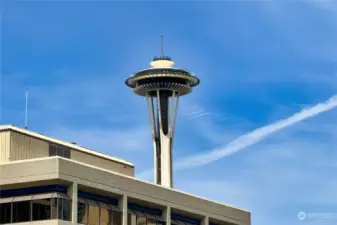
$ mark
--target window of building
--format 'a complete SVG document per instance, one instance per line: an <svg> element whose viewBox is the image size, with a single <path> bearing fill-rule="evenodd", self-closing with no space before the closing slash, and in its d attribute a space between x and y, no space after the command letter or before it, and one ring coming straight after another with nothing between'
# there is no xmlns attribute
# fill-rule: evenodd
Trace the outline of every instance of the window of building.
<svg viewBox="0 0 337 225"><path fill-rule="evenodd" d="M53 198L52 200L51 198L51 217L49 218L53 219L57 219L58 218L57 215L58 211L57 213L58 207L58 200L57 198Z"/></svg>
<svg viewBox="0 0 337 225"><path fill-rule="evenodd" d="M87 224L88 218L88 207L85 203L79 202L78 203L78 216L77 214L78 219L78 223L83 224Z"/></svg>
<svg viewBox="0 0 337 225"><path fill-rule="evenodd" d="M51 145L50 143L49 148L49 156L56 156L57 154L57 147L55 145Z"/></svg>
<svg viewBox="0 0 337 225"><path fill-rule="evenodd" d="M97 206L89 205L89 212L88 221L88 225L99 225L100 217L100 208Z"/></svg>
<svg viewBox="0 0 337 225"><path fill-rule="evenodd" d="M121 216L122 218L122 213L118 211L113 211L113 225L122 225L122 220Z"/></svg>
<svg viewBox="0 0 337 225"><path fill-rule="evenodd" d="M230 222L221 221L223 222L216 223L210 222L209 225L238 225Z"/></svg>
<svg viewBox="0 0 337 225"><path fill-rule="evenodd" d="M47 220L51 218L51 199L42 199L40 200L33 200L32 203L32 220Z"/></svg>
<svg viewBox="0 0 337 225"><path fill-rule="evenodd" d="M90 199L86 198L78 197L78 223L88 225L121 225L122 214L121 213L117 207L117 206L95 200Z"/></svg>
<svg viewBox="0 0 337 225"><path fill-rule="evenodd" d="M161 210L151 208L142 206L137 204L129 203L128 205L128 209L130 221L128 220L129 225L165 225L164 219L163 219Z"/></svg>
<svg viewBox="0 0 337 225"><path fill-rule="evenodd" d="M157 225L157 221L155 219L149 218L147 220L147 225Z"/></svg>
<svg viewBox="0 0 337 225"><path fill-rule="evenodd" d="M174 225L200 225L201 220L200 219L192 218L187 216L181 215L179 214L171 213L171 224Z"/></svg>
<svg viewBox="0 0 337 225"><path fill-rule="evenodd" d="M108 209L104 208L101 208L100 211L100 225L112 225L112 211Z"/></svg>
<svg viewBox="0 0 337 225"><path fill-rule="evenodd" d="M0 205L0 224L10 223L11 221L11 203L5 203Z"/></svg>
<svg viewBox="0 0 337 225"><path fill-rule="evenodd" d="M128 225L136 225L136 215L132 214L129 213L128 216L128 221L127 219Z"/></svg>
<svg viewBox="0 0 337 225"><path fill-rule="evenodd" d="M64 148L63 151L63 157L70 159L70 149L66 148Z"/></svg>
<svg viewBox="0 0 337 225"><path fill-rule="evenodd" d="M137 216L136 225L146 225L146 217L141 216Z"/></svg>
<svg viewBox="0 0 337 225"><path fill-rule="evenodd" d="M66 199L60 199L62 198L58 199L58 218L62 220L65 220L70 221L71 208L70 204L70 200Z"/></svg>
<svg viewBox="0 0 337 225"><path fill-rule="evenodd" d="M61 193L48 193L46 194L40 194L24 196L4 198L1 199L0 210L0 224L8 223L12 223L33 221L55 219L57 218L70 221L70 217L71 213L70 201L68 200L66 195ZM44 198L49 196L51 198Z"/></svg>
<svg viewBox="0 0 337 225"><path fill-rule="evenodd" d="M25 222L30 221L31 203L31 201L23 201L21 202L14 202L12 203L13 213L13 217L12 221L15 222Z"/></svg>
<svg viewBox="0 0 337 225"><path fill-rule="evenodd" d="M61 146L54 144L49 144L49 156L58 156L66 158L71 158L71 150L69 148Z"/></svg>

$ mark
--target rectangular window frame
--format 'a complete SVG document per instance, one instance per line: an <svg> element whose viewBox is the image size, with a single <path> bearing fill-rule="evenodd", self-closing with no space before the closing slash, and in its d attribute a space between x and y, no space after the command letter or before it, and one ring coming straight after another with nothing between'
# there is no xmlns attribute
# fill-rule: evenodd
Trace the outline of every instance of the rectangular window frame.
<svg viewBox="0 0 337 225"><path fill-rule="evenodd" d="M10 204L10 223L32 222L33 221L44 221L56 219L67 221L71 221L71 201L69 197L65 194L64 193L52 192L54 193L37 194L33 195L21 196L2 198L0 198L0 204ZM49 219L37 220L33 220L33 215L34 211L33 202L36 200L48 199L50 201L50 205ZM27 221L18 221L14 222L14 207L13 207L15 203L19 203L22 202L28 202L29 206L29 220ZM64 206L63 202L67 202L68 205L69 203L69 219L65 219L64 212ZM56 199L56 218L52 218L52 205L53 199ZM61 201L62 203L61 213L61 217L59 217L59 205Z"/></svg>
<svg viewBox="0 0 337 225"><path fill-rule="evenodd" d="M67 147L58 145L59 144L49 143L49 155L50 157L55 156L57 156L70 159L71 157L71 153L72 149Z"/></svg>

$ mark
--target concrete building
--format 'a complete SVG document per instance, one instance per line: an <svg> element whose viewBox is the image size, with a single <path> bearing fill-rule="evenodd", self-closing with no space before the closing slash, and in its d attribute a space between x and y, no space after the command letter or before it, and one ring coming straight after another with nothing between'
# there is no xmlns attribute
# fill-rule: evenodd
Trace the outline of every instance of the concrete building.
<svg viewBox="0 0 337 225"><path fill-rule="evenodd" d="M70 143L51 138L41 134L9 125L0 126L0 224L9 224L13 223L35 225L77 224L94 225L162 225L166 224L179 225L250 225L250 212L178 191L174 189L142 181L134 177L134 166L129 162L115 158L81 147L74 143Z"/></svg>

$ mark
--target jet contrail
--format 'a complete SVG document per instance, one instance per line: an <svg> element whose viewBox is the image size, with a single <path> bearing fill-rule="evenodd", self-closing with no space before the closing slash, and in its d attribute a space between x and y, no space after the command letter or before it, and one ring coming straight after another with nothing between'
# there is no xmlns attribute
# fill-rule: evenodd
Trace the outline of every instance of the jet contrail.
<svg viewBox="0 0 337 225"><path fill-rule="evenodd" d="M250 132L239 137L228 144L207 152L194 155L185 158L179 161L175 165L175 170L181 170L185 169L198 167L212 162L235 153L257 143L263 139L274 133L304 120L315 116L319 114L330 110L337 107L337 95L334 95L326 101L300 111L287 118L254 130ZM150 171L145 171L139 175L148 177Z"/></svg>

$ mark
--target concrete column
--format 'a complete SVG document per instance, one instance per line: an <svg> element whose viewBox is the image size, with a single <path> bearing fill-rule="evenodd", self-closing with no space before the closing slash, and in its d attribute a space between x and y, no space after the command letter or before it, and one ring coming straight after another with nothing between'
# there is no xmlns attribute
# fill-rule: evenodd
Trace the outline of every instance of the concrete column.
<svg viewBox="0 0 337 225"><path fill-rule="evenodd" d="M206 216L202 219L201 225L209 225L209 218L210 217Z"/></svg>
<svg viewBox="0 0 337 225"><path fill-rule="evenodd" d="M122 211L122 225L128 225L128 208L127 195L124 194L122 198L121 205L120 203L120 208Z"/></svg>
<svg viewBox="0 0 337 225"><path fill-rule="evenodd" d="M77 224L77 212L78 206L77 208L78 198L78 185L77 183L73 183L68 189L68 195L71 199L71 212L72 212L71 216L72 222L73 224Z"/></svg>
<svg viewBox="0 0 337 225"><path fill-rule="evenodd" d="M172 177L171 168L172 164L171 155L171 138L164 134L161 129L160 133L161 151L161 185L170 188L172 188Z"/></svg>
<svg viewBox="0 0 337 225"><path fill-rule="evenodd" d="M136 219L137 219L136 215L131 215L131 225L136 225L137 221Z"/></svg>
<svg viewBox="0 0 337 225"><path fill-rule="evenodd" d="M166 225L171 225L171 207L169 206L167 206L165 210L163 212L163 216L166 222Z"/></svg>

